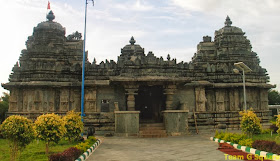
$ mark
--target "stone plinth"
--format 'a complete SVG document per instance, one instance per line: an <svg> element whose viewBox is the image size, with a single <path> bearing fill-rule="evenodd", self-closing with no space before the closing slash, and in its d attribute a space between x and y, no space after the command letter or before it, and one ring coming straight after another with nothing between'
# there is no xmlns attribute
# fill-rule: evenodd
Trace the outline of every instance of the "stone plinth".
<svg viewBox="0 0 280 161"><path fill-rule="evenodd" d="M139 117L140 111L115 111L115 133L116 135L125 136L133 136L133 135L137 136L139 132Z"/></svg>
<svg viewBox="0 0 280 161"><path fill-rule="evenodd" d="M164 112L163 110L164 122L167 134L172 136L177 135L183 135L187 133L188 123L188 110L165 110Z"/></svg>

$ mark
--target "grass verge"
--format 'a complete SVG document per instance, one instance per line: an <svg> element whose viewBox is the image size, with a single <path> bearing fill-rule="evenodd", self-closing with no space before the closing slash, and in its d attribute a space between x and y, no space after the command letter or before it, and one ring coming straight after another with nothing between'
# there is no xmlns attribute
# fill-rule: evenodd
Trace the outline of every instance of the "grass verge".
<svg viewBox="0 0 280 161"><path fill-rule="evenodd" d="M274 141L278 144L280 144L280 137L279 139L275 138L279 135L277 134L272 134L272 137L271 134L256 134L252 136L253 141L257 140L261 140Z"/></svg>
<svg viewBox="0 0 280 161"><path fill-rule="evenodd" d="M21 153L20 151L20 156L19 160L30 161L48 161L48 157L45 154L45 143L42 141L34 141L28 145ZM73 146L79 143L80 142L76 142L70 143L68 141L62 140L57 144L52 144L50 148L50 154L61 152L62 152L68 148ZM9 161L10 156L9 151L9 145L8 140L4 139L0 139L0 160L3 161Z"/></svg>

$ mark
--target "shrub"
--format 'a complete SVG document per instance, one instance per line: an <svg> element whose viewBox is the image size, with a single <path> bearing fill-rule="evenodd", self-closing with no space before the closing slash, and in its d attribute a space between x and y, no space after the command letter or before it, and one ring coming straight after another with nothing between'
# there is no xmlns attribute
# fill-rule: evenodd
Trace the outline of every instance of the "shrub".
<svg viewBox="0 0 280 161"><path fill-rule="evenodd" d="M247 135L252 136L252 134L257 134L261 133L261 127L260 120L252 110L251 108L250 110L244 111L242 112L241 110L240 115L242 116L240 126L242 131L247 134Z"/></svg>
<svg viewBox="0 0 280 161"><path fill-rule="evenodd" d="M273 153L278 154L280 154L280 146L278 143L277 145L275 141L273 141L257 140L253 142L252 147L259 150Z"/></svg>
<svg viewBox="0 0 280 161"><path fill-rule="evenodd" d="M219 133L220 132L216 131L215 138L218 138L225 141L239 144L244 146L248 146L251 147L253 142L252 138L248 139L245 134L240 134L225 132L224 134L223 132Z"/></svg>
<svg viewBox="0 0 280 161"><path fill-rule="evenodd" d="M234 134L230 141L230 142L237 143L237 144L242 140L243 140L247 139L246 135L242 134Z"/></svg>
<svg viewBox="0 0 280 161"><path fill-rule="evenodd" d="M10 160L15 160L17 159L18 151L21 150L27 146L35 137L35 133L32 121L22 116L14 115L9 117L1 124L0 129L0 130L3 136L8 139L10 146Z"/></svg>
<svg viewBox="0 0 280 161"><path fill-rule="evenodd" d="M248 139L242 139L237 143L240 145L245 146L252 147L253 141L251 138L246 138Z"/></svg>
<svg viewBox="0 0 280 161"><path fill-rule="evenodd" d="M93 136L89 136L87 140L90 140L92 144L96 142L98 140Z"/></svg>
<svg viewBox="0 0 280 161"><path fill-rule="evenodd" d="M65 152L53 154L49 156L49 161L73 161L79 157L82 153L80 150L74 147L71 147L67 149L64 151Z"/></svg>
<svg viewBox="0 0 280 161"><path fill-rule="evenodd" d="M87 151L88 147L89 149L90 147L91 146L89 142L82 142L77 145L73 147L75 147L83 152Z"/></svg>
<svg viewBox="0 0 280 161"><path fill-rule="evenodd" d="M271 153L272 151L272 153L280 155L280 145L278 144L276 144L272 149Z"/></svg>
<svg viewBox="0 0 280 161"><path fill-rule="evenodd" d="M35 125L36 137L41 140L46 142L46 152L47 156L49 152L49 145L51 142L58 143L58 141L64 136L66 129L65 131L64 123L60 116L59 116L55 114L45 114L47 115L43 115L39 116L35 122Z"/></svg>
<svg viewBox="0 0 280 161"><path fill-rule="evenodd" d="M83 152L84 152L89 148L95 143L97 139L93 136L90 136L88 139L83 142L80 143L75 146L73 147L75 147Z"/></svg>
<svg viewBox="0 0 280 161"><path fill-rule="evenodd" d="M219 139L223 140L225 133L223 132L218 132L216 136L215 134L215 138L219 138Z"/></svg>
<svg viewBox="0 0 280 161"><path fill-rule="evenodd" d="M82 123L81 118L79 114L79 113L73 111L69 111L66 116L63 117L63 120L65 124L66 132L64 137L68 140L71 141L75 141L79 139L83 129L83 121Z"/></svg>

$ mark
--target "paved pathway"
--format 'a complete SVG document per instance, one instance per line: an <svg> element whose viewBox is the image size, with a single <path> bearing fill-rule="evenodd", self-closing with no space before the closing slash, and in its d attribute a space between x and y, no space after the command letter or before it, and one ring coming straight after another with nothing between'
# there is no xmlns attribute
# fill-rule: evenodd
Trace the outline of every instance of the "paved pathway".
<svg viewBox="0 0 280 161"><path fill-rule="evenodd" d="M218 144L210 140L210 135L188 135L190 136L178 137L156 138L136 138L114 137L109 137L105 138L99 148L91 155L87 161L221 161L230 160L227 158L226 160L224 153L217 150Z"/></svg>

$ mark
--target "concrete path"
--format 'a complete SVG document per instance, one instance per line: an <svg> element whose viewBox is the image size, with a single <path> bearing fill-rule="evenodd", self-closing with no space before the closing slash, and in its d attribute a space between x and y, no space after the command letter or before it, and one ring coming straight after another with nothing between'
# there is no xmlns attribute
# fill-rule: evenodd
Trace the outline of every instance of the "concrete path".
<svg viewBox="0 0 280 161"><path fill-rule="evenodd" d="M190 135L188 136L173 137L161 138L136 138L114 137L109 137L102 139L103 142L100 146L86 161L224 161L229 159L225 157L224 153L217 150L218 144L210 140L210 135Z"/></svg>

